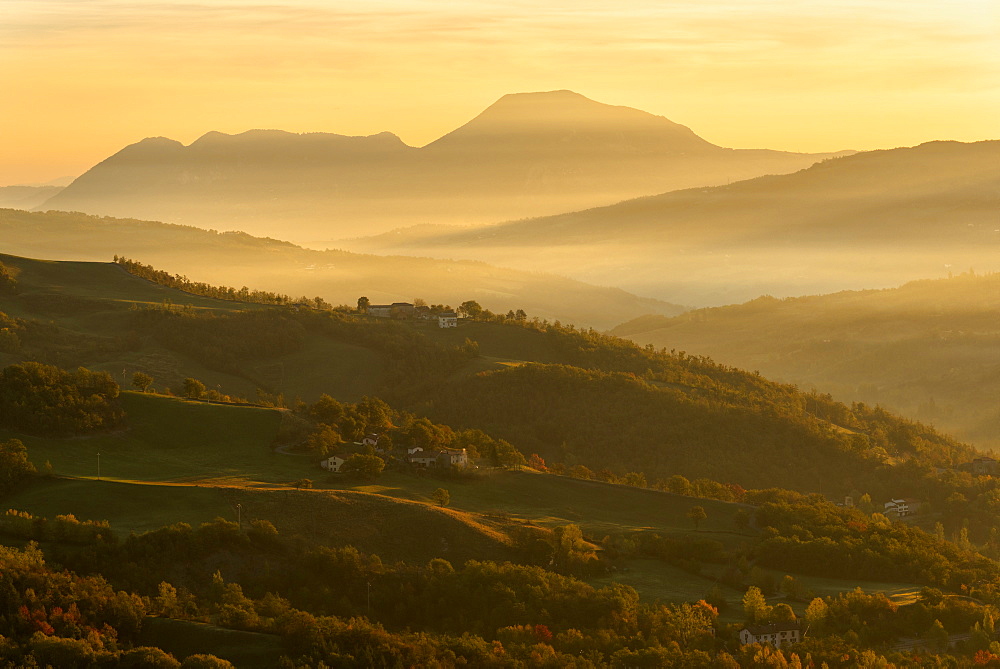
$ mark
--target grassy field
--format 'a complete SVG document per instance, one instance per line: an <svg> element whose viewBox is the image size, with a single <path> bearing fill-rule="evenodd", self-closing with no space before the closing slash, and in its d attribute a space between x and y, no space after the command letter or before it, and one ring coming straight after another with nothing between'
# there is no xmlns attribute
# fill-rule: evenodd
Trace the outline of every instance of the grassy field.
<svg viewBox="0 0 1000 669"><path fill-rule="evenodd" d="M190 655L207 653L206 649L211 649L211 653L229 661L242 669L268 669L276 666L283 653L279 636L219 628L209 624L163 618L150 617L145 620L139 642L143 645L156 646L174 655L177 659L182 660Z"/></svg>
<svg viewBox="0 0 1000 669"><path fill-rule="evenodd" d="M463 344L467 338L477 342L482 355L511 361L532 361L546 363L556 363L561 361L560 356L547 340L544 333L523 328L503 327L488 322L469 322L463 320L457 328L440 328L435 321L417 322L413 325L432 340L445 345L455 346Z"/></svg>
<svg viewBox="0 0 1000 669"><path fill-rule="evenodd" d="M505 530L508 524L455 509L443 509L427 504L356 491L298 490L285 487L247 487L157 483L133 483L101 480L56 478L39 480L5 499L5 507L45 517L72 514L81 520L106 520L119 535L149 531L182 521L195 527L220 517L235 522L240 519L245 525L254 520L268 520L285 536L297 535L326 545L355 547L388 560L421 564L440 556L459 564L470 559L508 560L514 558Z"/></svg>
<svg viewBox="0 0 1000 669"><path fill-rule="evenodd" d="M280 410L203 403L161 396L125 393L122 399L128 415L128 427L116 433L89 438L47 439L0 432L0 439L15 436L23 440L36 467L50 461L56 474L75 478L41 479L5 500L6 506L48 517L71 513L81 519L106 520L120 533L142 532L180 521L195 526L218 517L237 520L237 505L242 506L242 520L266 519L284 533L331 545L352 545L387 559L420 563L441 556L458 564L472 558L501 560L514 558L506 533L513 526L528 523L548 528L569 523L581 525L587 537L598 543L609 534L644 532L714 539L731 548L756 540L755 531L736 532L733 521L738 505L630 487L536 473L485 470L478 478L449 478L388 470L375 482L363 484L319 469L314 457L277 453L271 448L281 420ZM651 559L632 559L621 570L593 584L623 583L636 588L647 601L691 601L705 596L716 582L716 566L709 564L699 576ZM902 603L914 598L917 587L907 584L850 582L796 575L806 588L821 596L861 587L869 592L886 592ZM439 487L450 491L451 505L443 510L431 504L431 494ZM707 517L696 531L686 513L695 505L705 508ZM739 611L742 592L723 587L732 610ZM288 485L301 477L313 479L315 489L298 491ZM101 453L101 480L97 480L97 452Z"/></svg>
<svg viewBox="0 0 1000 669"><path fill-rule="evenodd" d="M207 486L127 483L103 480L58 478L49 480L40 480L6 498L4 508L12 508L48 518L71 513L81 520L107 520L113 529L123 536L131 532L141 533L179 522L185 522L194 526L222 517L233 521L237 520L237 510L223 489Z"/></svg>
<svg viewBox="0 0 1000 669"><path fill-rule="evenodd" d="M63 318L82 324L101 324L100 308L96 312L94 306L106 303L106 310L117 310L132 304L157 305L167 300L175 304L191 305L194 309L229 310L248 308L246 304L198 296L156 284L131 275L114 263L77 262L36 260L0 254L0 262L14 269L18 287L18 299L10 298L4 301L4 310L16 316L35 317L39 311L57 311Z"/></svg>
<svg viewBox="0 0 1000 669"><path fill-rule="evenodd" d="M289 401L298 398L311 402L325 392L343 401L354 401L374 392L383 378L385 362L374 350L338 341L321 334L307 333L301 350L254 364L246 364L242 376L211 369L186 355L164 348L148 337L139 350L117 350L110 354L106 352L67 351L66 355L71 364L109 372L124 387L129 387L133 372L141 371L154 377L154 388L178 390L184 378L191 377L201 380L209 388L254 400L258 386L265 386L285 395ZM157 306L168 302L201 311L222 312L249 309L269 309L269 306L207 298L159 285L131 275L113 263L56 262L28 259L0 254L0 261L14 270L18 284L17 295L0 295L0 311L19 317L54 323L69 332L87 336L118 338L134 329L132 306ZM20 361L17 355L0 354L0 364L12 364Z"/></svg>
<svg viewBox="0 0 1000 669"><path fill-rule="evenodd" d="M392 472L383 475L376 484L359 486L331 474L316 482L320 486L335 486L421 501L430 501L432 492L441 486L450 492L452 507L479 514L510 516L545 526L579 524L589 536L599 539L611 533L642 531L651 531L663 534L695 534L731 545L752 539L752 534L741 535L735 532L732 519L738 505L711 500L697 499L637 488L535 473L497 471L478 480L445 479ZM708 516L697 532L686 514L695 504L705 508Z"/></svg>
<svg viewBox="0 0 1000 669"><path fill-rule="evenodd" d="M124 393L121 399L127 415L127 427L117 433L77 439L47 439L0 432L0 438L18 436L28 446L30 458L38 468L50 461L56 474L73 476L96 477L99 452L101 476L107 479L152 481L285 482L303 477L305 469L301 459L277 454L270 448L280 421L280 411L245 406L221 405L135 393Z"/></svg>
<svg viewBox="0 0 1000 669"><path fill-rule="evenodd" d="M717 584L727 602L720 612L720 619L724 622L743 622L742 600L744 591L718 581L717 576L721 568L717 565L706 565L700 574L695 574L655 559L633 559L627 561L625 568L606 577L589 581L597 587L617 582L635 588L643 600L649 602L691 602L705 597ZM821 597L833 596L860 588L868 594L883 593L898 605L906 605L916 601L921 586L911 584L826 578L799 574L790 574L814 596ZM808 602L792 601L778 595L767 598L771 605L781 602L789 604L799 617L803 615ZM778 583L788 571L763 570L773 575Z"/></svg>

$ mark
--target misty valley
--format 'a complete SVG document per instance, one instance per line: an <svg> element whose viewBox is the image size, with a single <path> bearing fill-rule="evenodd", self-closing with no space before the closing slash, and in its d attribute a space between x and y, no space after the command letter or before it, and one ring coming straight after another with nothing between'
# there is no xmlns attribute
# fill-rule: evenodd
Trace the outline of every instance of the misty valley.
<svg viewBox="0 0 1000 669"><path fill-rule="evenodd" d="M468 122L419 148L388 132L364 136L260 130L204 133L190 144L157 136L125 146L70 181L0 188L0 667L1000 667L1000 266L1000 141L940 141L884 150L811 153L725 148L664 117L559 90L505 95Z"/></svg>

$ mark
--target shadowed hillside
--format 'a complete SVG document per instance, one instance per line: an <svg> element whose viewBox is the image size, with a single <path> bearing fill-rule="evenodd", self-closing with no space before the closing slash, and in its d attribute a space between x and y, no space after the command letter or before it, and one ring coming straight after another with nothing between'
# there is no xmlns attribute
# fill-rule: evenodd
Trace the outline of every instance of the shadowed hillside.
<svg viewBox="0 0 1000 669"><path fill-rule="evenodd" d="M966 273L953 278L912 282L896 289L840 293L780 300L763 297L741 305L699 310L674 318L644 317L619 326L611 332L642 344L701 351L724 363L757 370L770 377L830 392L842 400L877 403L915 419L931 423L967 441L989 448L999 447L1000 409L995 401L1000 391L1000 361L997 357L1000 323L995 315L1000 307L1000 275L979 276Z"/></svg>
<svg viewBox="0 0 1000 669"><path fill-rule="evenodd" d="M212 131L188 146L165 138L149 138L127 147L97 165L38 208L137 217L290 238L300 242L382 232L400 225L449 222L481 223L560 212L678 188L715 184L772 173L785 173L808 166L830 154L800 154L763 150L729 150L710 144L685 127L646 112L598 103L569 91L507 95L464 126L420 149L407 146L391 132L361 138L322 133L298 135L275 130L254 130L232 136Z"/></svg>
<svg viewBox="0 0 1000 669"><path fill-rule="evenodd" d="M536 452L556 461L609 469L616 473L643 472L652 480L681 473L751 486L780 485L839 494L856 487L913 487L927 467L956 465L972 457L970 448L925 428L863 405L849 406L698 357L637 346L623 340L542 321L488 315L445 331L430 321L392 321L339 310L253 305L235 312L236 301L190 308L122 299L88 300L50 280L44 290L29 283L32 276L61 271L64 284L85 286L118 268L86 263L45 263L5 257L14 269L15 292L0 296L0 307L10 304L17 318L5 317L8 362L32 359L74 367L81 364L127 377L139 370L176 389L185 377L199 378L211 389L253 397L257 389L312 399L326 392L346 400L373 393L400 407L462 429L476 428L509 440L525 453ZM120 273L129 281L148 293L150 282ZM167 288L175 305L185 305L185 293Z"/></svg>

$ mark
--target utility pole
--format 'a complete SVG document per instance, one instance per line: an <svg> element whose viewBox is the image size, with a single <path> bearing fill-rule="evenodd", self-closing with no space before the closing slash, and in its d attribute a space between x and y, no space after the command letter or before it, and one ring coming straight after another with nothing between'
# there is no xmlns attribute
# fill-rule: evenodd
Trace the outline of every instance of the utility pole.
<svg viewBox="0 0 1000 669"><path fill-rule="evenodd" d="M370 599L371 584L369 580L367 583L367 614L369 618L371 614Z"/></svg>
<svg viewBox="0 0 1000 669"><path fill-rule="evenodd" d="M236 506L238 514L238 527L241 532L242 529L241 517L242 507L241 503L237 503Z"/></svg>
<svg viewBox="0 0 1000 669"><path fill-rule="evenodd" d="M97 456L97 480L101 480L100 461L100 454L98 451Z"/></svg>

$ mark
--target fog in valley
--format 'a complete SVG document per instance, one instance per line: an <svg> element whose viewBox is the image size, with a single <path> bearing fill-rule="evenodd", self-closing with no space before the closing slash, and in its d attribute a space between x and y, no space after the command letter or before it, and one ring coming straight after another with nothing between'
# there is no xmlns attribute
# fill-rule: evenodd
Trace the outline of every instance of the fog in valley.
<svg viewBox="0 0 1000 669"><path fill-rule="evenodd" d="M995 1L724 2L502 3L383 0L377 3L6 0L0 27L4 144L0 169L0 509L0 667L302 668L311 667L576 667L1000 667L1000 48Z"/></svg>

